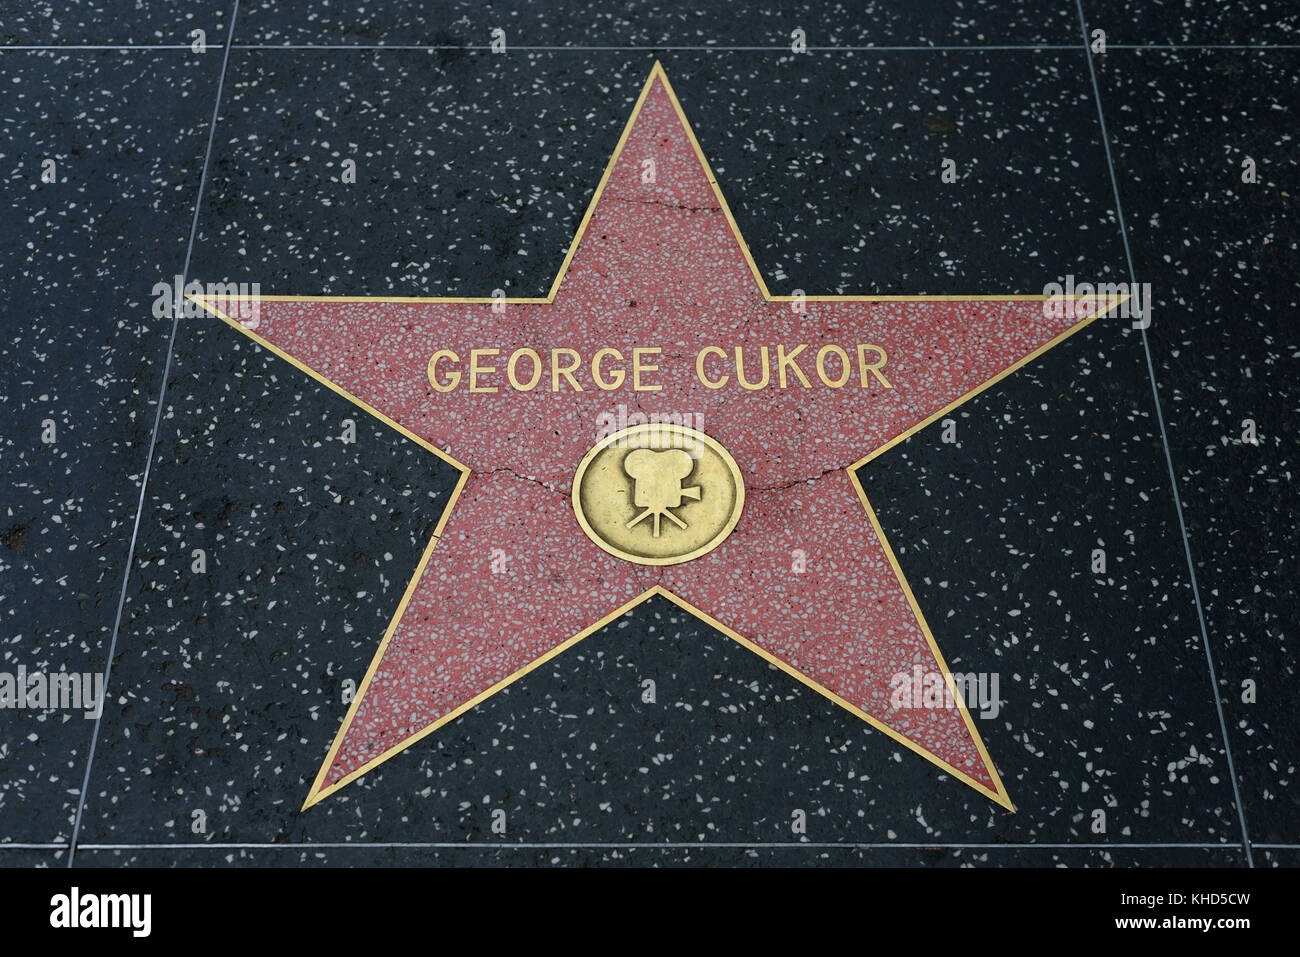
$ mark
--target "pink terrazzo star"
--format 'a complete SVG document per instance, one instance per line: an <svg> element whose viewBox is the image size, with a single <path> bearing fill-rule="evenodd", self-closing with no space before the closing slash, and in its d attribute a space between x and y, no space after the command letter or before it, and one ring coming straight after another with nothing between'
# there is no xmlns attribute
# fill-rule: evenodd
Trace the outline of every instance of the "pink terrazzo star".
<svg viewBox="0 0 1300 957"><path fill-rule="evenodd" d="M466 472L304 806L322 799L646 597L665 595L999 803L1012 806L964 706L900 706L893 693L897 675L948 671L851 469L950 409L1104 311L1091 302L1067 303L1060 318L1045 316L1041 297L883 300L809 297L805 306L767 294L662 70L656 65L550 297L493 305L490 300L263 299L256 334L248 333L461 465ZM599 549L580 529L569 500L574 471L607 422L638 413L683 416L730 451L745 478L747 504L733 533L714 552L680 565L647 568ZM511 386L506 362L523 348L537 350L542 374L529 392ZM760 381L763 347L768 348L768 383L753 390L738 386L735 348L740 347L748 381ZM606 385L623 370L619 388L601 389L589 364L600 349L618 349L601 368ZM581 359L570 379L552 369L552 350L574 350ZM857 345L878 345L888 357L878 374L865 369ZM633 389L633 349L660 349L643 355L642 392ZM534 362L524 356L513 372L525 384L534 377ZM480 373L471 382L470 355L475 349L500 351L479 356ZM819 377L815 357L828 344L845 351L829 355ZM431 384L429 359L444 349L457 355L436 366ZM781 374L777 356L806 344ZM235 312L235 303L212 301L213 312Z"/></svg>

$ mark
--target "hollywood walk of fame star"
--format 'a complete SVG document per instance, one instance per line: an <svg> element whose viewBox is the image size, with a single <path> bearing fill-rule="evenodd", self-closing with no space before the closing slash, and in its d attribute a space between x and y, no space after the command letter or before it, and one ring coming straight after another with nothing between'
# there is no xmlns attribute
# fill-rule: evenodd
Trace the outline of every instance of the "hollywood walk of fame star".
<svg viewBox="0 0 1300 957"><path fill-rule="evenodd" d="M461 477L303 806L316 803L653 595L664 596L1006 808L1013 805L959 694L953 706L900 706L893 688L918 668L954 687L946 665L854 470L1119 304L1080 298L1051 313L1040 296L773 296L760 276L661 66L655 64L548 295L538 298L262 297L256 331L234 318L241 304L216 297L201 300L209 310L462 471ZM619 425L660 418L683 423L732 461L740 483L706 534L702 509L725 485L725 467L693 485L685 462L644 459L606 469L604 495L650 497L614 518L584 508L575 477L610 436L616 408ZM696 535L698 549L673 553L672 535Z"/></svg>

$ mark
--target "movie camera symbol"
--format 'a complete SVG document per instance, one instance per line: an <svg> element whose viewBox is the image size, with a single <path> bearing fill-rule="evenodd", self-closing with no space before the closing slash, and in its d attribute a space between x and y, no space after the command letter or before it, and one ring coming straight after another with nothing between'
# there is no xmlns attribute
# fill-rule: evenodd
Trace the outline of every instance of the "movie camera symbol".
<svg viewBox="0 0 1300 957"><path fill-rule="evenodd" d="M700 500L701 488L697 486L683 488L681 482L692 471L693 463L691 456L680 448L657 451L642 448L631 452L624 458L623 469L635 481L634 505L643 510L625 525L629 530L648 517L653 517L653 537L659 538L661 517L668 519L683 529L688 525L669 510L682 507L683 499Z"/></svg>

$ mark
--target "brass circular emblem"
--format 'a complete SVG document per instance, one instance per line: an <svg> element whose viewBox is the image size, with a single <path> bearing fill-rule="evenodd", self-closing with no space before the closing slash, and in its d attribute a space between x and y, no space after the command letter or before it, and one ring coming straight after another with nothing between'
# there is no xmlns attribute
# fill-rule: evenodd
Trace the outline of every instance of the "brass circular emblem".
<svg viewBox="0 0 1300 957"><path fill-rule="evenodd" d="M714 439L697 430L678 425L651 423L626 428L604 438L584 456L574 477L572 499L577 519L586 534L602 549L624 560L645 565L672 565L703 556L723 542L737 525L744 503L744 485L732 455Z"/></svg>

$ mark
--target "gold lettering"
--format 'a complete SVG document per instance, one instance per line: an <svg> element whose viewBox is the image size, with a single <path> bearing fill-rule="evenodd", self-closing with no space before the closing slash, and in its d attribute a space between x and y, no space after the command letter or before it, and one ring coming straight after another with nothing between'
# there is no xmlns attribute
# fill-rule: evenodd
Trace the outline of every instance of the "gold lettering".
<svg viewBox="0 0 1300 957"><path fill-rule="evenodd" d="M707 346L699 351L696 361L697 379L709 389L718 389L725 385L729 379L729 375L723 375L718 379L712 380L707 377L704 368L705 355L714 354L726 360L724 350L716 346Z"/></svg>
<svg viewBox="0 0 1300 957"><path fill-rule="evenodd" d="M507 377L512 387L518 391L530 391L537 386L543 373L542 360L539 354L531 348L519 348L512 353L507 366ZM532 378L525 384L521 383L517 377L516 370L519 359L525 356L532 360L534 366Z"/></svg>
<svg viewBox="0 0 1300 957"><path fill-rule="evenodd" d="M455 352L448 350L438 350L429 360L427 370L428 378L433 388L439 392L450 392L458 386L461 376L460 371L453 371L448 374L448 381L444 384L439 382L436 374L438 361L443 358L448 358L454 363L459 362L459 357Z"/></svg>
<svg viewBox="0 0 1300 957"><path fill-rule="evenodd" d="M840 388L845 385L851 374L851 360L846 351L837 345L826 345L819 350L816 359L816 369L818 376L823 383L833 388ZM827 375L825 363L826 356L831 353L835 354L839 359L842 367L840 376L836 382Z"/></svg>
<svg viewBox="0 0 1300 957"><path fill-rule="evenodd" d="M641 376L643 372L658 371L658 365L642 364L641 360L642 354L659 354L662 350L657 347L652 348L633 348L633 381L634 391L659 391L663 386L658 384L642 386Z"/></svg>
<svg viewBox="0 0 1300 957"><path fill-rule="evenodd" d="M810 388L811 384L795 361L798 354L808 346L801 344L787 355L783 345L778 345L777 350L779 383L781 388L787 388L787 366L793 369L805 388Z"/></svg>
<svg viewBox="0 0 1300 957"><path fill-rule="evenodd" d="M581 366L581 357L577 351L569 348L556 348L551 351L552 373L552 392L560 392L559 383L561 377L567 379L573 391L582 392L582 387L573 377L571 373ZM559 361L561 354L572 360L572 364L562 368Z"/></svg>
<svg viewBox="0 0 1300 957"><path fill-rule="evenodd" d="M618 350L610 348L603 348L596 352L592 360L591 370L594 381L600 390L609 391L620 388L625 379L625 372L621 369L614 369L613 374L613 382L608 382L603 378L601 370L601 359L607 355L612 356L621 362L624 358Z"/></svg>
<svg viewBox="0 0 1300 957"><path fill-rule="evenodd" d="M745 376L743 356L743 347L737 346L735 350L736 369L737 379L742 388L753 391L765 388L768 384L770 379L769 360L769 351L767 346L760 347L760 352L762 363L762 377L759 382L752 384L746 380Z"/></svg>
<svg viewBox="0 0 1300 957"><path fill-rule="evenodd" d="M479 386L478 381L478 376L496 372L496 367L479 366L479 357L489 357L499 354L499 349L471 349L469 372L470 393L496 393L498 390L496 386Z"/></svg>
<svg viewBox="0 0 1300 957"><path fill-rule="evenodd" d="M869 370L885 388L894 388L881 370L887 361L887 355L884 349L879 346L871 344L859 344L857 348L860 367L861 386L865 389L868 385L867 374ZM878 362L869 365L866 360L866 349L874 350L879 356Z"/></svg>

